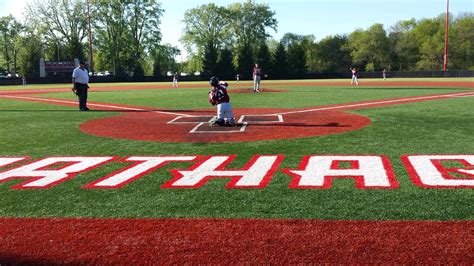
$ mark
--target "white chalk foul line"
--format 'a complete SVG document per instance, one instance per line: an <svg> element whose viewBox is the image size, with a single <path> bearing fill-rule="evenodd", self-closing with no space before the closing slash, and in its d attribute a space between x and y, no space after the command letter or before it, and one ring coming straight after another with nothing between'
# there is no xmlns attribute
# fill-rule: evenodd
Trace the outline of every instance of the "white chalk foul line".
<svg viewBox="0 0 474 266"><path fill-rule="evenodd" d="M464 95L456 96L452 96L452 98L463 98L470 97L474 97L474 94L470 94L472 95Z"/></svg>
<svg viewBox="0 0 474 266"><path fill-rule="evenodd" d="M102 104L88 103L89 106L100 107L101 107L120 110L137 111L150 112L163 114L170 115L180 116L191 117L190 115L172 112L162 111L150 110L138 108L134 108L121 106L108 105ZM20 99L38 101L49 102L54 103L73 104L77 104L77 102L73 101L60 100L50 99L31 97L21 96L17 96L1 95L0 97L5 98Z"/></svg>
<svg viewBox="0 0 474 266"><path fill-rule="evenodd" d="M374 105L390 103L405 102L415 100L435 99L438 98L445 98L464 97L473 96L473 92L466 92L462 93L448 94L441 95L437 95L431 96L406 98L394 100L389 100L372 102L355 104L348 104L335 106L315 108L303 110L295 111L284 112L271 114L272 115L285 115L311 112L327 110L342 109L352 107L357 107Z"/></svg>

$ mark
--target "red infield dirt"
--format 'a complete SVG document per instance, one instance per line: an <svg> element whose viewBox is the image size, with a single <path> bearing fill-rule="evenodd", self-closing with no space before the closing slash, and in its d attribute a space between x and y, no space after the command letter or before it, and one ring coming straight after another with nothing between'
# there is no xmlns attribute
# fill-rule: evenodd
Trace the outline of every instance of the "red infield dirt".
<svg viewBox="0 0 474 266"><path fill-rule="evenodd" d="M472 240L474 221L433 222L427 221L338 221L304 220L242 219L95 219L49 218L32 219L26 218L0 218L0 263L17 264L157 264L210 263L214 264L263 263L287 264L292 263L384 264L389 263L412 264L416 263L431 264L471 265L474 260L474 246Z"/></svg>
<svg viewBox="0 0 474 266"><path fill-rule="evenodd" d="M263 140L298 138L340 133L363 128L371 123L370 119L359 115L333 111L324 111L316 113L306 113L285 115L282 122L278 122L278 116L257 116L261 115L270 114L292 110L262 109L247 109L239 108L234 114L238 120L243 114L247 115L243 121L248 121L248 125L243 128L243 123L238 123L238 127L210 127L207 122L215 115L215 111L193 111L192 115L205 117L204 123L181 122L185 117L174 122L172 120L178 117L166 114L147 112L130 112L121 116L114 116L86 122L80 126L81 131L93 135L125 139L165 142L199 142L203 143L218 142L249 142ZM256 116L261 121L257 121L252 116Z"/></svg>
<svg viewBox="0 0 474 266"><path fill-rule="evenodd" d="M242 108L236 109L234 115L240 122L238 127L220 128L209 127L206 122L214 115L216 111L179 111L182 115L163 112L130 112L121 116L114 116L86 122L80 126L81 131L94 135L115 138L163 142L199 142L203 143L218 142L248 142L264 140L300 138L334 134L360 129L371 124L370 119L364 116L343 112L345 110L350 110L379 107L396 104L403 104L431 100L437 100L471 93L460 93L435 95L361 102L356 103L340 104L301 109L254 109ZM201 119L193 121L187 116L195 116Z"/></svg>

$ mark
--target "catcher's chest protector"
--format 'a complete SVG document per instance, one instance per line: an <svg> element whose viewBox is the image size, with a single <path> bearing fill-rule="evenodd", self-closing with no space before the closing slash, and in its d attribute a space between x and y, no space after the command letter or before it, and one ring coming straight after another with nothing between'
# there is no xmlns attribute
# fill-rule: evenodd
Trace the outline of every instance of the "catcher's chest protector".
<svg viewBox="0 0 474 266"><path fill-rule="evenodd" d="M225 102L229 102L230 98L227 93L227 91L225 87L220 85L213 89L213 96L216 102L219 103Z"/></svg>

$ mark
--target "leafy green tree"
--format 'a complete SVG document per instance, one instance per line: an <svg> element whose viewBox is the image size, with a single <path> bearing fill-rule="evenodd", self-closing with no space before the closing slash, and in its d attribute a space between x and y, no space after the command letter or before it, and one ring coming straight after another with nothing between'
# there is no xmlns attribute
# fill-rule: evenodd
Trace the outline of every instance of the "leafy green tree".
<svg viewBox="0 0 474 266"><path fill-rule="evenodd" d="M242 46L238 47L236 61L235 65L237 66L236 68L238 73L239 73L245 77L250 76L252 76L252 68L255 63L255 60L253 54L252 45L248 43L244 43Z"/></svg>
<svg viewBox="0 0 474 266"><path fill-rule="evenodd" d="M187 61L181 63L181 67L180 69L185 72L190 73L198 72L202 71L203 67L202 56L195 54L191 54Z"/></svg>
<svg viewBox="0 0 474 266"><path fill-rule="evenodd" d="M23 37L17 39L18 43L22 48L19 50L18 54L19 74L23 76L36 78L39 77L39 62L42 57L42 51L44 47L40 36L29 30Z"/></svg>
<svg viewBox="0 0 474 266"><path fill-rule="evenodd" d="M3 47L1 50L5 63L5 69L10 72L17 73L17 58L19 50L21 47L17 40L25 29L23 25L14 18L14 17L10 15L8 16L0 18L0 41ZM13 68L11 65L12 62Z"/></svg>
<svg viewBox="0 0 474 266"><path fill-rule="evenodd" d="M252 0L248 0L242 3L234 3L228 6L227 11L227 16L230 22L231 28L231 35L238 49L242 51L243 47L250 46L252 57L256 56L256 53L261 44L265 42L268 37L271 37L267 30L272 30L276 31L277 27L277 21L275 17L275 12L271 11L269 6L266 4L258 4Z"/></svg>
<svg viewBox="0 0 474 266"><path fill-rule="evenodd" d="M233 78L234 74L232 59L232 52L228 49L223 48L219 53L219 56L217 62L217 70L216 75L217 73L219 77L223 79L229 79Z"/></svg>
<svg viewBox="0 0 474 266"><path fill-rule="evenodd" d="M184 19L183 21L185 26L183 35L181 39L189 53L198 54L203 54L206 47L210 44L212 44L213 49L218 50L226 46L229 41L229 21L226 15L226 9L211 3L204 5L185 11Z"/></svg>
<svg viewBox="0 0 474 266"><path fill-rule="evenodd" d="M424 19L418 22L416 26L410 33L412 35L419 45L419 59L416 64L417 70L442 70L444 59L444 32L445 34L444 25L444 15L440 15L437 19Z"/></svg>
<svg viewBox="0 0 474 266"><path fill-rule="evenodd" d="M204 51L203 60L203 74L210 77L216 75L216 74L218 70L217 65L218 55L218 51L215 47L213 43L213 41L209 41L206 46Z"/></svg>
<svg viewBox="0 0 474 266"><path fill-rule="evenodd" d="M351 65L352 64L352 60L350 55L350 51L345 48L347 45L349 39L345 36L338 35L334 36L329 36L323 39L317 44L316 49L315 56L317 59L318 64L316 68L318 72L346 72Z"/></svg>
<svg viewBox="0 0 474 266"><path fill-rule="evenodd" d="M317 59L316 54L317 44L316 44L314 35L306 35L301 42L302 47L305 52L306 64L306 70L312 72L316 71L317 67Z"/></svg>
<svg viewBox="0 0 474 266"><path fill-rule="evenodd" d="M85 59L84 47L83 43L87 35L87 16L84 15L86 8L86 3L84 0L72 1L63 0L59 1L55 0L48 0L40 1L36 0L27 7L26 16L29 26L36 29L43 35L48 46L58 44L58 47L64 47L64 57L68 60L73 60L74 58Z"/></svg>
<svg viewBox="0 0 474 266"><path fill-rule="evenodd" d="M375 24L365 31L361 30L357 30L349 36L348 46L351 50L351 54L354 64L359 65L365 65L365 71L373 71L383 69L388 64L389 52L389 44L386 32L384 29L382 24Z"/></svg>
<svg viewBox="0 0 474 266"><path fill-rule="evenodd" d="M279 43L275 52L273 58L272 62L271 77L275 79L280 79L284 78L288 76L287 61L287 55L284 44L283 43Z"/></svg>
<svg viewBox="0 0 474 266"><path fill-rule="evenodd" d="M9 30L11 21L13 20L13 16L7 16L5 17L1 17L0 20L0 30L1 38L0 40L3 47L2 52L5 63L4 68L5 66L8 71L10 70L10 54L9 50L10 38Z"/></svg>
<svg viewBox="0 0 474 266"><path fill-rule="evenodd" d="M216 52L225 49L231 49L234 57L233 61L235 68L239 71L249 71L247 68L253 64L257 54L258 49L269 35L267 30L272 29L276 30L277 21L274 17L275 13L270 10L268 5L264 4L257 4L252 0L248 0L242 3L236 3L232 4L227 7L221 7L211 3L194 8L186 11L184 20L185 26L184 33L181 39L188 51L192 56L197 55L202 58L204 71L208 73L214 61Z"/></svg>
<svg viewBox="0 0 474 266"><path fill-rule="evenodd" d="M149 55L151 52L161 40L161 33L159 27L161 21L160 20L164 10L161 7L161 3L157 3L156 1L138 0L136 1L131 1L127 5L126 19L129 33L131 36L131 65L134 69L134 75L138 76L143 75L144 62L145 56Z"/></svg>
<svg viewBox="0 0 474 266"><path fill-rule="evenodd" d="M302 45L306 38L305 36L292 33L286 33L282 38L280 42L282 44L286 47L288 68L288 75L293 78L300 77L306 72L306 54L305 47Z"/></svg>
<svg viewBox="0 0 474 266"><path fill-rule="evenodd" d="M463 70L469 69L474 70L474 13L467 13L455 20L452 26L449 50L448 53L448 63L455 69Z"/></svg>
<svg viewBox="0 0 474 266"><path fill-rule="evenodd" d="M272 60L269 48L265 41L260 46L257 53L256 59L256 63L258 63L261 68L263 73L266 74L268 73L268 69L270 68L272 63L271 60Z"/></svg>
<svg viewBox="0 0 474 266"><path fill-rule="evenodd" d="M127 32L125 14L126 7L117 1L97 1L93 3L92 13L94 18L93 23L96 34L94 35L96 50L100 50L100 53L95 53L99 56L97 61L101 62L99 70L112 70L116 75L120 76L124 75L125 69L123 65L129 56L127 49Z"/></svg>
<svg viewBox="0 0 474 266"><path fill-rule="evenodd" d="M411 20L401 21L397 22L394 26L392 26L388 37L389 41L389 51L390 63L388 67L390 69L394 69L399 71L406 70L416 70L416 63L419 59L419 44L417 39L413 35L412 31L414 27L416 27L417 23L415 19L409 19Z"/></svg>
<svg viewBox="0 0 474 266"><path fill-rule="evenodd" d="M178 69L176 60L175 59L176 56L180 55L180 51L179 49L168 44L162 45L156 47L152 53L153 63L153 76L161 76L166 75L167 71L172 71Z"/></svg>
<svg viewBox="0 0 474 266"><path fill-rule="evenodd" d="M305 36L293 33L285 33L285 34L280 41L285 47L289 47L292 44L296 43L300 43L304 40Z"/></svg>
<svg viewBox="0 0 474 266"><path fill-rule="evenodd" d="M305 51L301 43L297 42L293 42L288 46L287 51L288 73L292 78L302 78L303 76L306 72L306 56Z"/></svg>
<svg viewBox="0 0 474 266"><path fill-rule="evenodd" d="M161 9L161 4L154 1L136 0L138 1L105 1L97 0L92 3L92 11L94 19L93 23L96 30L95 36L97 47L101 51L100 56L105 58L100 60L103 62L109 61L108 68L113 70L117 75L124 75L133 72L138 76L142 74L147 57L149 57L161 40L161 34L159 29L160 19L163 13L163 9Z"/></svg>

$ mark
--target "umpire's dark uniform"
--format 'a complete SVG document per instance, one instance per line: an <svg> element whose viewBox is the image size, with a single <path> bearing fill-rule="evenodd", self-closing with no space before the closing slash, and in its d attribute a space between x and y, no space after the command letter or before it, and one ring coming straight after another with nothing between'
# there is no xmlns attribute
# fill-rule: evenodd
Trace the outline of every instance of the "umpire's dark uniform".
<svg viewBox="0 0 474 266"><path fill-rule="evenodd" d="M85 62L81 61L76 69L74 69L72 76L73 85L73 89L74 89L79 98L79 109L82 111L88 111L89 109L87 106L87 101L88 87L89 77L87 69L84 68L84 63Z"/></svg>

